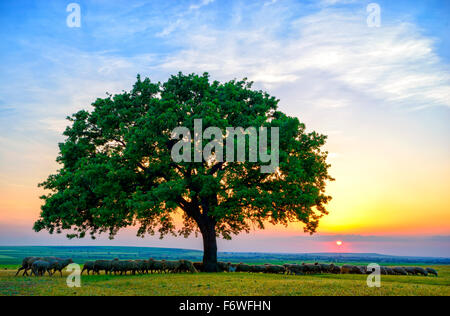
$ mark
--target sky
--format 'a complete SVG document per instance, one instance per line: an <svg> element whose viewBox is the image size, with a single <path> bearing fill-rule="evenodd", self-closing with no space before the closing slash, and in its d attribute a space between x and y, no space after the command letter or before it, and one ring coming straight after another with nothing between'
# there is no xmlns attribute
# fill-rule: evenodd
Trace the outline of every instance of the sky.
<svg viewBox="0 0 450 316"><path fill-rule="evenodd" d="M213 79L224 81L246 77L255 82L254 87L266 91L280 99L279 109L301 120L307 128L328 135L330 173L336 180L328 185L327 193L333 197L327 208L330 214L323 218L315 236L304 235L301 224L285 226L268 226L266 230L241 235L230 241L219 240L219 251L314 252L375 252L388 254L450 257L450 124L450 1L377 1L380 11L380 27L369 27L367 6L373 1L331 0L306 1L274 0L259 1L199 0L182 1L106 0L79 1L81 27L68 27L67 22L69 1L0 0L0 227L0 245L134 245L201 249L201 239L168 238L160 241L157 237L136 238L134 229L123 231L113 242L106 238L67 241L63 236L51 236L45 232L35 233L31 229L40 212L42 190L36 186L59 168L55 161L68 115L87 108L96 98L131 89L138 73L155 81L165 81L173 73L209 72ZM335 245L337 240L343 240L342 246Z"/></svg>

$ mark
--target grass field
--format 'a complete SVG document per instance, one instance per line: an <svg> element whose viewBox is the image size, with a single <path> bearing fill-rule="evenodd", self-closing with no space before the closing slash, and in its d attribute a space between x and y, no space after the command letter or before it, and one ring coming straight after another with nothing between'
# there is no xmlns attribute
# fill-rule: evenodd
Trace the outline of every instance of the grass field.
<svg viewBox="0 0 450 316"><path fill-rule="evenodd" d="M196 250L134 247L0 247L0 296L17 295L181 295L222 295L226 296L259 295L446 295L450 295L450 265L429 263L425 266L433 267L439 272L439 277L407 276L381 276L381 288L368 288L365 275L341 275L325 274L300 276L240 273L188 274L167 274L114 276L100 275L90 276L82 275L81 288L67 288L65 277L14 277L23 257L30 256L53 256L73 258L76 263L82 264L87 260L120 258L125 259L150 258L172 260L183 258L200 262L202 253ZM323 258L300 257L296 255L249 253L228 254L223 253L219 255L223 261L242 262L253 264L270 263L274 264L322 261ZM392 266L404 266L408 265L423 266L420 262L412 262L418 258L392 257L380 255L365 258L360 256L348 255L332 259L340 265L346 263L363 265L372 262Z"/></svg>
<svg viewBox="0 0 450 316"><path fill-rule="evenodd" d="M450 266L433 266L439 273L439 277L407 276L381 276L381 288L369 288L366 284L366 276L360 275L334 275L330 274L299 276L241 273L220 273L208 274L204 273L190 274L167 274L114 276L98 275L82 276L80 288L67 288L65 277L13 277L16 271L14 266L1 265L0 270L0 296L17 295L147 295L155 296L164 295L184 296L211 295L237 296L248 295L358 295L417 295L421 296L430 295L450 295Z"/></svg>

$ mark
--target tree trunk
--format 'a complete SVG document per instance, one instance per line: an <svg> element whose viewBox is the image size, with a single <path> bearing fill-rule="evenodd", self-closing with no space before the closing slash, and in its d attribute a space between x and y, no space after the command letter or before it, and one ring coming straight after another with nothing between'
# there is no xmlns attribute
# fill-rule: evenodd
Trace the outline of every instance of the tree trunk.
<svg viewBox="0 0 450 316"><path fill-rule="evenodd" d="M218 272L217 259L217 246L215 226L215 221L209 220L202 224L204 225L200 225L200 230L202 234L203 240L203 248L204 252L203 259L203 270L206 272Z"/></svg>

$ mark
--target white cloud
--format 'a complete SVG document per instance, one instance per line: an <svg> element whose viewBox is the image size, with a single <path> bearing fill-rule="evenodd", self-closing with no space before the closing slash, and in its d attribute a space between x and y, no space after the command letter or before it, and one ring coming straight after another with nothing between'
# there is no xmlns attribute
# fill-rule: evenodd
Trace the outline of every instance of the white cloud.
<svg viewBox="0 0 450 316"><path fill-rule="evenodd" d="M327 8L294 21L287 20L286 8L269 10L262 9L243 20L238 19L225 31L220 28L191 21L189 25L190 32L174 35L176 41L183 44L183 50L167 58L161 67L168 71L202 71L207 70L220 77L240 77L244 75L268 87L295 82L309 86L312 75L316 81L315 91L310 96L320 106L326 104L333 107L343 107L352 100L347 97L355 92L389 104L414 108L433 106L450 106L450 83L449 66L441 61L433 49L434 42L421 34L413 24L405 23L384 24L381 28L368 28L365 22L366 14L364 10L357 12ZM208 34L206 40L204 34Z"/></svg>
<svg viewBox="0 0 450 316"><path fill-rule="evenodd" d="M209 4L214 2L214 0L202 0L201 2L196 4L192 4L189 8L189 10L196 10L201 8L201 7L209 5Z"/></svg>
<svg viewBox="0 0 450 316"><path fill-rule="evenodd" d="M161 32L157 33L158 38L159 37L165 37L169 35L177 29L184 25L188 24L188 16L192 13L214 2L216 0L202 0L201 2L194 4L189 5L189 9L182 13L178 14L178 18L173 22L169 23L169 25L164 28Z"/></svg>
<svg viewBox="0 0 450 316"><path fill-rule="evenodd" d="M269 6L274 4L278 2L278 0L271 0L266 2L265 1L264 6Z"/></svg>
<svg viewBox="0 0 450 316"><path fill-rule="evenodd" d="M331 6L339 4L349 4L357 2L357 0L321 0L320 3L320 5L325 6Z"/></svg>
<svg viewBox="0 0 450 316"><path fill-rule="evenodd" d="M28 47L40 55L39 62L33 61L21 63L21 80L0 88L1 94L6 96L9 101L16 110L25 110L32 113L45 113L45 117L52 115L68 114L81 108L86 108L98 97L104 97L106 92L117 93L127 87L131 88L137 73L148 71L155 62L155 56L150 54L143 54L131 57L119 56L109 51L93 52L85 52L79 49L62 46L43 47L30 43ZM35 67L45 67L53 69L40 77L36 69L43 70ZM19 95L14 91L23 90L25 94Z"/></svg>

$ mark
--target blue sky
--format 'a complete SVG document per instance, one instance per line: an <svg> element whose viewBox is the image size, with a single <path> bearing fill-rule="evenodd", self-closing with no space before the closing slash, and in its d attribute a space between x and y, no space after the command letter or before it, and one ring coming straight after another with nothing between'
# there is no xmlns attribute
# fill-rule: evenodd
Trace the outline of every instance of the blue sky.
<svg viewBox="0 0 450 316"><path fill-rule="evenodd" d="M330 207L330 215L324 220L322 234L395 235L450 235L449 165L450 71L450 1L370 1L336 0L301 1L281 0L249 1L195 0L185 1L108 1L104 0L76 1L81 7L81 28L68 28L66 6L72 1L39 1L5 0L0 2L0 188L0 224L8 226L8 233L0 234L0 244L8 244L10 239L27 244L33 239L28 231L39 213L39 191L35 185L56 170L57 143L63 140L61 133L66 125L65 117L89 105L95 98L130 89L138 73L157 81L167 80L168 75L179 72L209 72L214 79L225 80L247 77L255 82L255 87L263 89L281 99L280 108L290 115L298 116L310 128L329 135L328 147L333 176L338 180L329 186L334 199ZM366 6L372 2L378 3L381 9L381 28L368 28ZM227 249L251 250L265 238L255 234L244 238L246 246L228 244ZM430 255L450 254L448 240L431 252L423 251ZM40 242L47 243L53 240L41 234ZM402 246L391 247L390 253L400 252ZM292 246L285 251L303 251ZM416 256L423 250L415 250Z"/></svg>

